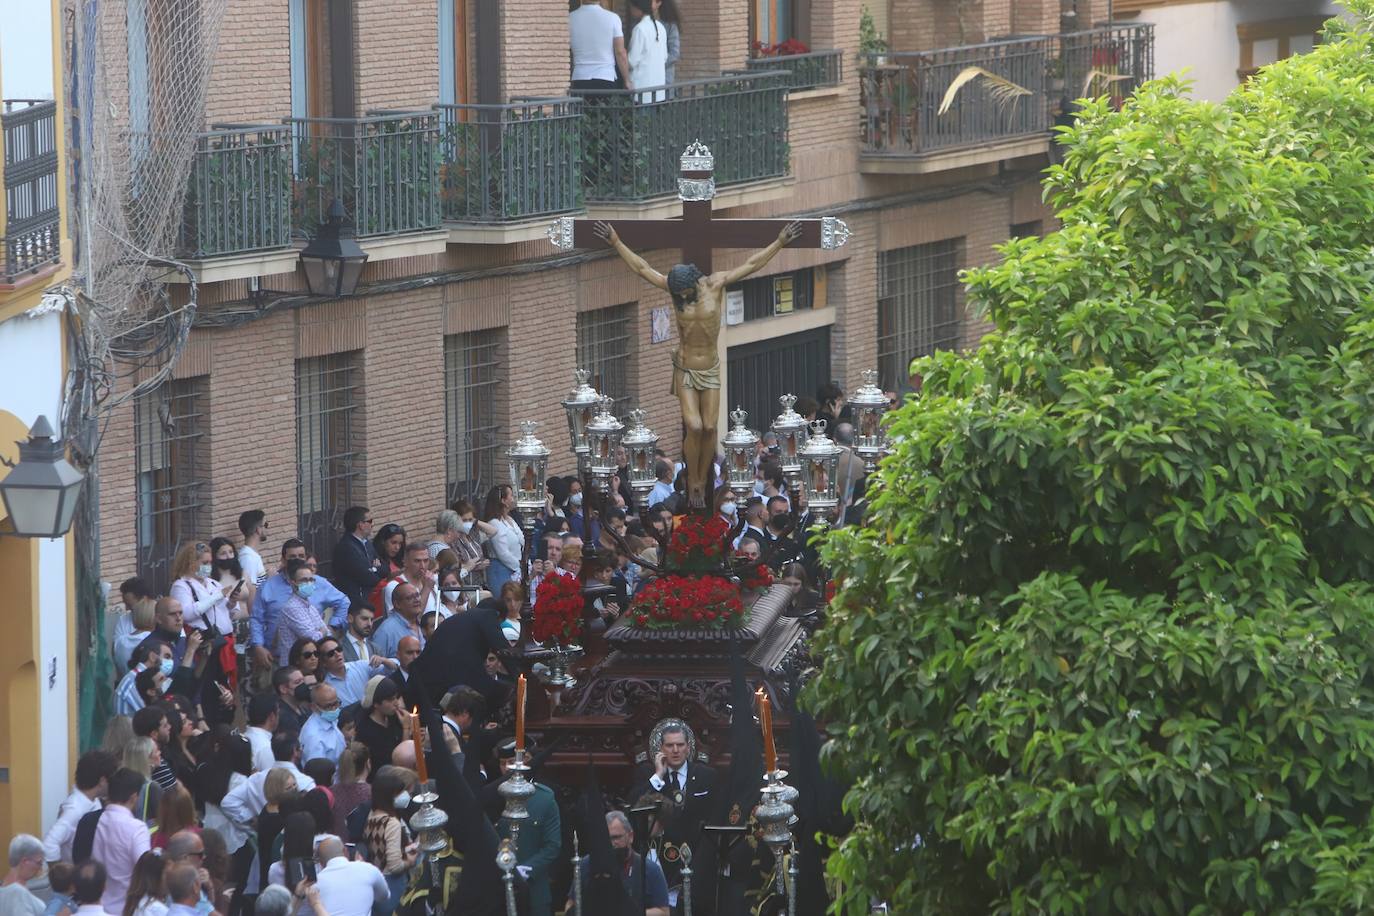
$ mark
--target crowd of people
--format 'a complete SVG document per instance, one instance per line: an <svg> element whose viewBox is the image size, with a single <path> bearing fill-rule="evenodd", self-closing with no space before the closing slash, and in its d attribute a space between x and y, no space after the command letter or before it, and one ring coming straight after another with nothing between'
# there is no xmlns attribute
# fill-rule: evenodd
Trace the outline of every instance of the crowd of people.
<svg viewBox="0 0 1374 916"><path fill-rule="evenodd" d="M418 850L409 825L421 789L417 766L417 697L437 698L448 752L459 771L474 777L487 816L499 824L502 803L496 791L515 750L510 738L512 673L502 655L529 640L528 623L541 580L550 575L577 577L586 596L585 626L597 633L626 612L685 507L685 469L659 454L653 491L637 503L623 466L606 496L586 500L580 479L551 478L526 556L524 529L509 485L493 486L479 509L462 500L437 513L433 534L413 536L395 522L376 525L368 507L349 508L325 578L318 559L297 537L286 537L272 553L269 520L261 509L241 513L238 536L186 543L175 555L163 596L139 577L125 581L111 650L121 673L103 746L79 758L72 789L44 837L13 837L9 873L0 889L0 912L145 916L259 913L377 914L429 912L411 884ZM741 505L718 478L713 509L729 522L738 554L773 563L774 574L793 586L795 615L817 622L821 569L808 541L805 496L787 491L771 437L763 438L756 456L756 494ZM518 856L531 912L543 916L560 908L550 877L568 863L557 803L541 784L519 838ZM629 858L630 820L611 811L607 829L647 913L675 906L680 878L672 863ZM686 737L668 732L656 764L635 776L642 790L692 798L709 790L710 768L687 761ZM863 513L863 465L847 448L838 471L844 503L836 523ZM829 386L798 409L833 420L842 444L845 438L844 392Z"/></svg>
<svg viewBox="0 0 1374 916"><path fill-rule="evenodd" d="M569 27L572 64L572 89L575 94L613 90L652 89L635 96L640 102L663 101L676 79L676 66L681 56L681 18L676 0L629 0L625 19L608 9L598 0L570 0Z"/></svg>

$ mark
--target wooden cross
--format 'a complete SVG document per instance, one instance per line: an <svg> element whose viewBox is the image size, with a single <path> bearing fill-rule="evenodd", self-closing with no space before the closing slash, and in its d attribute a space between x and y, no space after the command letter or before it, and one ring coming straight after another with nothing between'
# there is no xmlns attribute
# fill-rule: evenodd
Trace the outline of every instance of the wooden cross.
<svg viewBox="0 0 1374 916"><path fill-rule="evenodd" d="M762 248L773 242L785 226L794 221L787 219L714 219L711 204L715 194L713 154L698 140L686 149L680 160L679 198L683 204L682 219L630 219L608 220L624 243L635 251L678 247L682 250L682 263L693 264L705 274L711 274L713 248ZM802 227L802 236L787 247L834 249L843 245L851 235L847 225L837 217L796 220ZM548 237L553 244L562 249L600 247L607 244L594 234L594 227L600 220L561 217L549 228Z"/></svg>

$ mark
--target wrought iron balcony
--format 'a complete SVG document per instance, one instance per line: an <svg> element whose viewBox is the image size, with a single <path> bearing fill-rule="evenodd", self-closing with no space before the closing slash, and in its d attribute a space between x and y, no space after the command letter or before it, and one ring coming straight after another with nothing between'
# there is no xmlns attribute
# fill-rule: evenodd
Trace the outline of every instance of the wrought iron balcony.
<svg viewBox="0 0 1374 916"><path fill-rule="evenodd" d="M0 117L4 141L4 179L6 218L4 233L4 261L0 281L12 284L60 259L60 229L58 157L56 134L56 106L54 101L24 100L4 100L4 113Z"/></svg>
<svg viewBox="0 0 1374 916"><path fill-rule="evenodd" d="M624 202L641 201L677 192L681 151L698 138L714 151L718 187L782 177L788 172L788 109L786 103L790 73L769 71L673 84L669 87L583 92L582 141L582 176L587 202Z"/></svg>
<svg viewBox="0 0 1374 916"><path fill-rule="evenodd" d="M489 223L511 222L579 209L582 204L580 149L581 143L581 100L571 98L521 100L508 105L439 105L440 127L442 206L443 219L460 222Z"/></svg>
<svg viewBox="0 0 1374 916"><path fill-rule="evenodd" d="M861 64L860 75L863 111L863 150L868 154L911 155L992 142L1048 130L1050 119L1045 97L1054 40L1039 37L922 52L870 56ZM939 113L956 80L960 83L945 113Z"/></svg>
<svg viewBox="0 0 1374 916"><path fill-rule="evenodd" d="M869 55L860 64L860 80L863 115L862 151L866 159L916 157L1047 134L1056 113L1071 99L1087 93L1124 97L1153 75L1153 25L1133 22L1054 36L1034 36L924 52Z"/></svg>
<svg viewBox="0 0 1374 916"><path fill-rule="evenodd" d="M439 175L439 113L434 111L375 114L359 118L318 118L288 119L293 132L295 179L293 194L293 232L309 238L326 217L332 199L340 198L358 237L381 236L438 228L441 222Z"/></svg>
<svg viewBox="0 0 1374 916"><path fill-rule="evenodd" d="M286 247L291 244L292 167L291 128L279 125L218 125L197 138L183 225L182 248L186 257L199 259Z"/></svg>
<svg viewBox="0 0 1374 916"><path fill-rule="evenodd" d="M802 54L759 57L749 59L746 64L748 72L783 71L788 72L787 85L793 92L818 88L840 86L843 79L843 52L839 50L821 50Z"/></svg>
<svg viewBox="0 0 1374 916"><path fill-rule="evenodd" d="M1127 23L1059 35L1059 70L1063 74L1063 98L1108 95L1117 105L1154 75L1154 25L1150 23Z"/></svg>

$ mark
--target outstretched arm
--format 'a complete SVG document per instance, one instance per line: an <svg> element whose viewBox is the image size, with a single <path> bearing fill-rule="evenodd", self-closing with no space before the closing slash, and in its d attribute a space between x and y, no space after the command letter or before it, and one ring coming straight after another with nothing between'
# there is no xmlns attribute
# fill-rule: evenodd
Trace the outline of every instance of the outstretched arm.
<svg viewBox="0 0 1374 916"><path fill-rule="evenodd" d="M800 237L802 230L801 222L794 221L787 224L774 242L767 247L755 253L740 266L731 271L725 272L721 285L726 286L736 283L751 275L769 263L781 248Z"/></svg>
<svg viewBox="0 0 1374 916"><path fill-rule="evenodd" d="M600 221L594 227L595 234L610 244L631 269L648 282L664 291L668 290L666 278L660 273L655 270L640 256L630 249L622 242L612 226L608 222Z"/></svg>

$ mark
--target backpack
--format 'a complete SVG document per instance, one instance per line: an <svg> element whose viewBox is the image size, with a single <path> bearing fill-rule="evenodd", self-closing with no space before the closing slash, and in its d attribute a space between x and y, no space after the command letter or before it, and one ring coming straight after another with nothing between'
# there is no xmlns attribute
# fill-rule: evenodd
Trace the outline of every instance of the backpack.
<svg viewBox="0 0 1374 916"><path fill-rule="evenodd" d="M99 819L105 810L103 806L91 811L82 816L78 821L74 835L72 847L72 862L80 864L90 859Z"/></svg>

